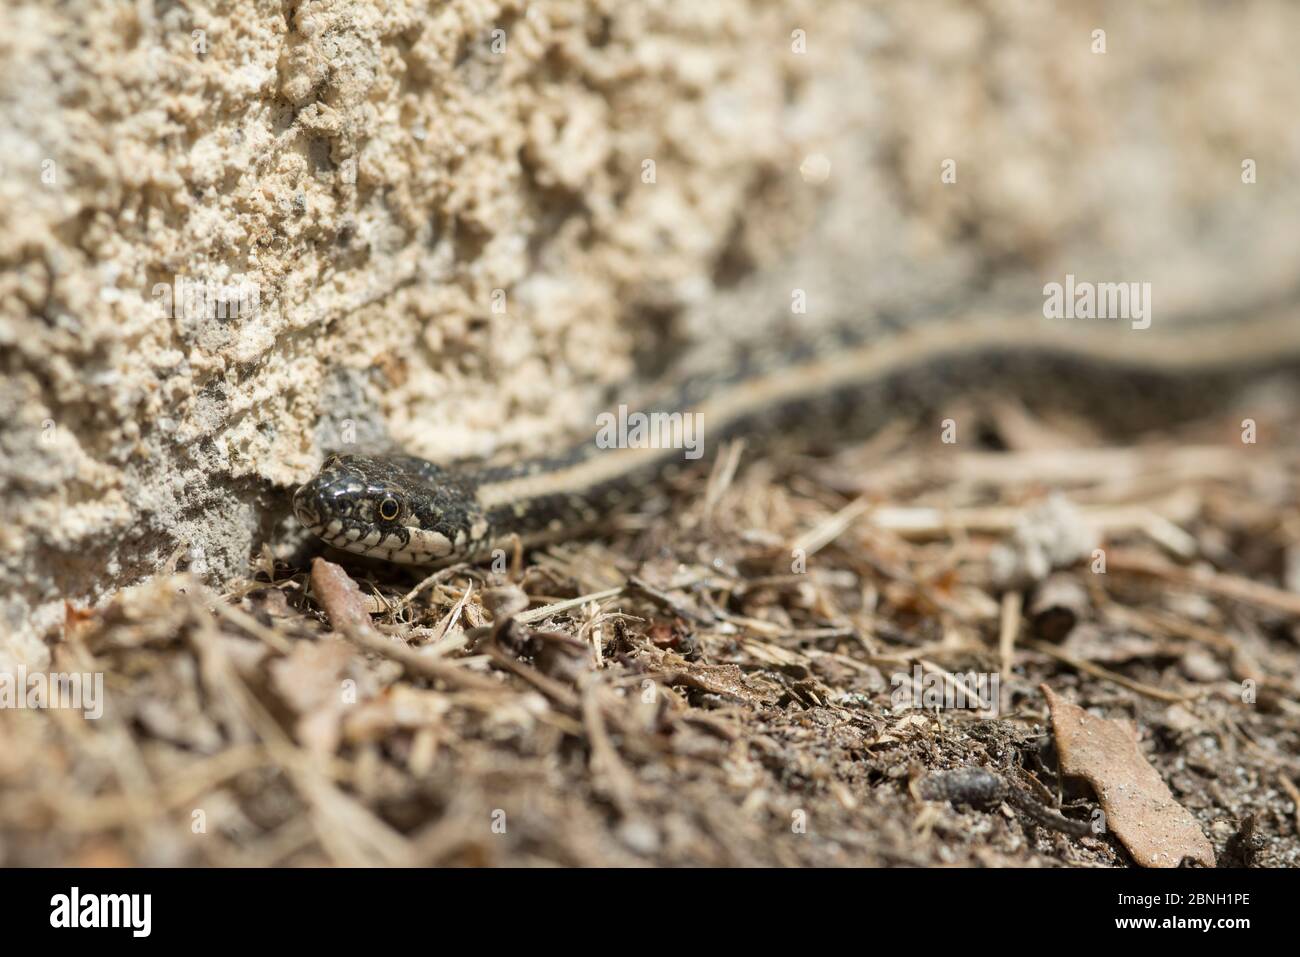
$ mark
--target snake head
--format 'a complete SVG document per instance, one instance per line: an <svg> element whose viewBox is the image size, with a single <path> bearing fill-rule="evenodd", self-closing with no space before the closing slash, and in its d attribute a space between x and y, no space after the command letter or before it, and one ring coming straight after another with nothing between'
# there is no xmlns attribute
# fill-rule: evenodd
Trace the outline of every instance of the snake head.
<svg viewBox="0 0 1300 957"><path fill-rule="evenodd" d="M436 465L408 456L329 455L316 475L296 491L293 498L294 515L310 532L336 548L397 562L419 564L445 563L470 556L486 529L473 489Z"/></svg>

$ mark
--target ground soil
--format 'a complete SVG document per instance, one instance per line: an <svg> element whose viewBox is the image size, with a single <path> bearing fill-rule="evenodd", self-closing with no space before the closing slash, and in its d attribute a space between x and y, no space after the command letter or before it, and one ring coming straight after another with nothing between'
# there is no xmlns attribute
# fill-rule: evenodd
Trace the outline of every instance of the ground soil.
<svg viewBox="0 0 1300 957"><path fill-rule="evenodd" d="M327 552L361 588L371 627L330 623L308 545L286 560L265 550L255 574L216 591L186 574L161 576L91 613L69 604L67 638L53 648L55 670L104 672L108 706L99 722L63 710L0 712L0 861L6 864L920 865L1134 867L1126 847L1111 833L1076 835L1098 806L1089 785L1061 777L1042 685L1098 715L1132 722L1143 753L1209 839L1220 867L1300 865L1296 780L1300 780L1299 444L1282 411L1245 447L1230 416L1123 448L1006 405L980 411L980 442L950 446L902 425L866 444L817 458L729 447L714 467L641 504L607 535L432 577ZM996 714L911 704L910 680L938 686L995 674L1002 684ZM988 800L944 800L941 771L982 767L1000 783ZM1092 548L1035 567L1034 544L1092 535L1107 564L1100 571Z"/></svg>

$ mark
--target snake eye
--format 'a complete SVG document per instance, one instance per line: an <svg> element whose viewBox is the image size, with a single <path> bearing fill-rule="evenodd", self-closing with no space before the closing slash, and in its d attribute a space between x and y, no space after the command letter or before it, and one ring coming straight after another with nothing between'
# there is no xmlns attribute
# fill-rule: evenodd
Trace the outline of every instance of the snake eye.
<svg viewBox="0 0 1300 957"><path fill-rule="evenodd" d="M390 496L385 498L380 502L378 510L379 516L386 521L392 521L396 519L400 511L400 507L398 501L394 498Z"/></svg>

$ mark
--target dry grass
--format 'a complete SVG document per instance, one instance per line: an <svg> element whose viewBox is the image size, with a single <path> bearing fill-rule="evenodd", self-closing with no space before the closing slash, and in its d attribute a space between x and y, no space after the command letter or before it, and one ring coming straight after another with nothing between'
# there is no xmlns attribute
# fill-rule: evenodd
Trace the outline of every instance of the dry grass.
<svg viewBox="0 0 1300 957"><path fill-rule="evenodd" d="M162 577L95 613L72 612L53 670L104 671L110 701L97 723L67 711L0 711L0 861L9 864L686 864L755 865L923 864L1115 865L1128 857L1109 836L1073 836L1004 802L981 810L921 800L913 782L938 770L984 765L1059 817L1086 822L1093 796L1057 776L1040 682L1108 717L1130 717L1142 732L1144 752L1213 842L1220 864L1300 865L1295 781L1300 780L1300 440L1266 428L1259 446L1234 445L1228 420L1131 448L1060 449L1058 426L1003 407L989 421L1005 452L938 445L901 426L832 459L733 457L622 521L610 538L552 549L510 569L454 568L423 582L402 569L348 566L371 606L373 627L330 627L305 566L262 559L257 575L218 594L186 577ZM973 672L1000 675L1003 705L997 717L895 706L891 676L916 670L952 691ZM1089 535L1105 549L1106 573L1094 572ZM1043 555L1069 566L1041 584Z"/></svg>

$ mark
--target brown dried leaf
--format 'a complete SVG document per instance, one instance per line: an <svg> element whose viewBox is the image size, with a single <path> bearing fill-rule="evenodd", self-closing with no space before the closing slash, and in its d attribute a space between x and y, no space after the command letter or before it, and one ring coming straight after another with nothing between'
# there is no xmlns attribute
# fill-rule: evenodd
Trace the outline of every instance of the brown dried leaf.
<svg viewBox="0 0 1300 957"><path fill-rule="evenodd" d="M765 699L753 691L745 682L738 666L731 664L723 665L697 665L663 675L667 684L674 685L683 685L707 692L731 697L755 703L763 703Z"/></svg>
<svg viewBox="0 0 1300 957"><path fill-rule="evenodd" d="M1135 732L1123 723L1094 716L1083 709L1059 698L1047 685L1040 686L1049 704L1062 774L1084 778L1094 787L1106 815L1107 825L1142 867L1177 867L1185 857L1207 866L1215 866L1214 850L1191 814L1175 800L1163 779L1141 753Z"/></svg>
<svg viewBox="0 0 1300 957"><path fill-rule="evenodd" d="M319 643L298 642L288 657L274 662L269 668L273 685L281 697L299 716L295 730L297 739L316 754L331 754L338 744L340 718L344 708L342 677L353 653L350 647L336 640Z"/></svg>
<svg viewBox="0 0 1300 957"><path fill-rule="evenodd" d="M710 693L718 694L744 701L757 705L770 703L774 700L773 696L764 694L749 683L738 666L734 664L706 664L686 661L675 654L660 655L658 678L669 686L683 686Z"/></svg>
<svg viewBox="0 0 1300 957"><path fill-rule="evenodd" d="M334 630L370 629L369 604L360 589L341 566L317 557L312 561L311 582L312 593L325 611Z"/></svg>
<svg viewBox="0 0 1300 957"><path fill-rule="evenodd" d="M273 683L278 693L296 713L305 714L326 705L331 705L340 700L340 680L353 654L351 647L337 640L327 640L319 643L297 642L290 655L271 664L270 671Z"/></svg>

